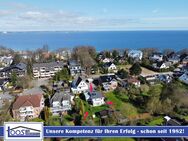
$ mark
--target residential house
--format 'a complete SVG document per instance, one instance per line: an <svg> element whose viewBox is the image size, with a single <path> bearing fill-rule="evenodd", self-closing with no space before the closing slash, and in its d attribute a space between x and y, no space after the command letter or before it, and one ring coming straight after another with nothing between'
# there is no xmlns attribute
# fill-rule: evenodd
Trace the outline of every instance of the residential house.
<svg viewBox="0 0 188 141"><path fill-rule="evenodd" d="M66 112L72 109L71 104L71 93L67 92L64 91L64 92L57 91L50 99L51 110L53 115L55 115Z"/></svg>
<svg viewBox="0 0 188 141"><path fill-rule="evenodd" d="M117 72L117 68L115 64L111 62L108 62L103 65L104 69L107 69L109 73L110 72Z"/></svg>
<svg viewBox="0 0 188 141"><path fill-rule="evenodd" d="M130 84L134 85L136 87L140 87L141 83L140 84L140 80L138 80L138 79L134 77L131 77L127 79L127 83Z"/></svg>
<svg viewBox="0 0 188 141"><path fill-rule="evenodd" d="M186 84L188 84L188 73L187 72L185 73L179 77L179 80Z"/></svg>
<svg viewBox="0 0 188 141"><path fill-rule="evenodd" d="M181 71L184 72L188 72L188 64L183 66L182 65Z"/></svg>
<svg viewBox="0 0 188 141"><path fill-rule="evenodd" d="M17 52L21 58L26 59L31 59L32 57L32 52L30 51L19 51Z"/></svg>
<svg viewBox="0 0 188 141"><path fill-rule="evenodd" d="M61 70L62 70L64 66L64 62L60 61L56 61L58 62L41 63L37 63L33 64L33 74L34 78L46 78L54 76L55 74L56 73Z"/></svg>
<svg viewBox="0 0 188 141"><path fill-rule="evenodd" d="M116 79L116 76L114 75L103 75L105 76L100 76L98 82L99 80L99 85L101 85L104 90L107 91L116 89L118 85L118 83Z"/></svg>
<svg viewBox="0 0 188 141"><path fill-rule="evenodd" d="M103 61L101 62L106 63L113 62L113 59L109 58L105 58L101 60Z"/></svg>
<svg viewBox="0 0 188 141"><path fill-rule="evenodd" d="M180 60L180 55L178 55L174 53L175 54L170 54L172 55L168 56L168 61L171 62L173 63L171 64L176 64L180 62L181 58Z"/></svg>
<svg viewBox="0 0 188 141"><path fill-rule="evenodd" d="M33 95L30 95L18 96L13 104L12 109L13 118L16 119L23 121L27 120L25 119L30 119L39 117L40 114L44 107L44 98L42 94L37 94Z"/></svg>
<svg viewBox="0 0 188 141"><path fill-rule="evenodd" d="M149 85L154 85L157 81L157 76L155 75L150 75L143 77L146 79L147 83L151 84Z"/></svg>
<svg viewBox="0 0 188 141"><path fill-rule="evenodd" d="M186 56L182 61L183 64L188 64L188 56Z"/></svg>
<svg viewBox="0 0 188 141"><path fill-rule="evenodd" d="M131 50L130 52L129 50L128 57L132 58L136 60L142 60L143 56L143 52L139 50Z"/></svg>
<svg viewBox="0 0 188 141"><path fill-rule="evenodd" d="M65 49L60 49L58 50L57 50L55 54L57 59L62 60L68 60L71 56L71 50Z"/></svg>
<svg viewBox="0 0 188 141"><path fill-rule="evenodd" d="M74 76L78 74L81 74L82 70L80 63L76 62L78 61L72 60L68 62L68 67L70 71L71 76Z"/></svg>
<svg viewBox="0 0 188 141"><path fill-rule="evenodd" d="M172 117L166 116L164 118L165 123L164 121L164 125L167 126L181 126L181 123L176 120L171 118ZM161 138L162 141L185 141L188 139L183 137L181 138Z"/></svg>
<svg viewBox="0 0 188 141"><path fill-rule="evenodd" d="M172 80L172 76L171 76L168 74L163 74L158 76L158 80L163 82L166 83L170 83Z"/></svg>
<svg viewBox="0 0 188 141"><path fill-rule="evenodd" d="M158 53L153 53L149 58L150 60L155 61L161 61L159 62L163 61L163 57L164 57L162 53L160 53L156 52Z"/></svg>
<svg viewBox="0 0 188 141"><path fill-rule="evenodd" d="M104 104L105 104L104 98L105 98L102 93L95 91L91 91L93 92L86 92L84 93L86 101L87 101L93 106L100 106Z"/></svg>
<svg viewBox="0 0 188 141"><path fill-rule="evenodd" d="M158 62L153 64L153 68L158 69L166 69L170 68L171 65L172 67L172 63L170 62Z"/></svg>
<svg viewBox="0 0 188 141"><path fill-rule="evenodd" d="M0 71L0 77L3 78L10 78L12 73L14 73L19 77L25 76L27 72L27 69L26 64L22 63L18 63L20 64L15 64L8 67L6 67L1 70Z"/></svg>
<svg viewBox="0 0 188 141"><path fill-rule="evenodd" d="M78 94L88 91L89 87L87 83L85 78L81 77L77 77L71 84L71 90L74 94Z"/></svg>
<svg viewBox="0 0 188 141"><path fill-rule="evenodd" d="M10 80L8 79L0 79L0 91L3 91L8 88L9 83L10 85Z"/></svg>
<svg viewBox="0 0 188 141"><path fill-rule="evenodd" d="M0 62L1 66L6 67L11 65L13 61L13 57L11 56L1 56L0 58Z"/></svg>

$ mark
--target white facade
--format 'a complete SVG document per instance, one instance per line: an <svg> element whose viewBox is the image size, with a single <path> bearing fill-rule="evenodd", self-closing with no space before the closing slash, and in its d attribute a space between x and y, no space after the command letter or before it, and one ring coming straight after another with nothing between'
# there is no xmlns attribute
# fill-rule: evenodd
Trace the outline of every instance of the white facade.
<svg viewBox="0 0 188 141"><path fill-rule="evenodd" d="M106 58L102 60L103 63L107 63L111 62L111 59L110 58Z"/></svg>
<svg viewBox="0 0 188 141"><path fill-rule="evenodd" d="M34 116L34 108L31 106L27 106L25 107L20 107L20 109L19 110L21 119L25 119L27 116L33 118Z"/></svg>
<svg viewBox="0 0 188 141"><path fill-rule="evenodd" d="M71 87L71 91L75 94L77 94L88 91L89 88L87 83L86 82L82 80L77 86Z"/></svg>
<svg viewBox="0 0 188 141"><path fill-rule="evenodd" d="M117 72L117 68L115 64L113 62L108 68L108 69L109 72L114 71L112 72Z"/></svg>
<svg viewBox="0 0 188 141"><path fill-rule="evenodd" d="M153 54L150 58L151 60L158 61L163 61L163 55L161 54L162 55L157 54Z"/></svg>
<svg viewBox="0 0 188 141"><path fill-rule="evenodd" d="M95 106L100 106L104 104L105 104L104 97L100 98L92 99L92 104L95 108Z"/></svg>
<svg viewBox="0 0 188 141"><path fill-rule="evenodd" d="M132 50L128 53L128 57L130 57L134 59L137 59L142 60L143 56L143 55L142 51L138 50Z"/></svg>
<svg viewBox="0 0 188 141"><path fill-rule="evenodd" d="M33 67L33 74L34 78L46 78L54 76L56 72L57 73L59 70L60 72L63 68L63 66L61 66L57 64L58 65L51 66L47 67L49 66L45 66L41 65L40 67Z"/></svg>

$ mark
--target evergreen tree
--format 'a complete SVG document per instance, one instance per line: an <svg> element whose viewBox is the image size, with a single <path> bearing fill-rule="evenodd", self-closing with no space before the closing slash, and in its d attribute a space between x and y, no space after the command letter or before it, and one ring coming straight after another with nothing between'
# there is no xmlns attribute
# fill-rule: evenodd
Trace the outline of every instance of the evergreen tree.
<svg viewBox="0 0 188 141"><path fill-rule="evenodd" d="M142 71L141 67L139 63L134 63L136 64L133 64L131 68L128 70L130 70L130 74L133 75L140 75Z"/></svg>

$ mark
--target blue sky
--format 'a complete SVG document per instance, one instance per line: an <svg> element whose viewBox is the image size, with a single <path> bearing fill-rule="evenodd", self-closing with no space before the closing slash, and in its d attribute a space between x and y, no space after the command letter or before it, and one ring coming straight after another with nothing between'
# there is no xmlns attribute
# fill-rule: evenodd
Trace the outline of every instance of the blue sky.
<svg viewBox="0 0 188 141"><path fill-rule="evenodd" d="M76 30L188 30L188 0L0 0L0 31L53 31Z"/></svg>

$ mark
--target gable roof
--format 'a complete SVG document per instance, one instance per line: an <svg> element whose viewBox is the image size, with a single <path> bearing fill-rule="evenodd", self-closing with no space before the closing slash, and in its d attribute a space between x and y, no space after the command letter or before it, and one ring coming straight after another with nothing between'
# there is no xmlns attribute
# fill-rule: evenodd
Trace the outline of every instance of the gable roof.
<svg viewBox="0 0 188 141"><path fill-rule="evenodd" d="M20 107L27 106L40 107L40 103L43 96L42 94L38 94L34 95L29 95L19 96L17 97L15 102L13 104L13 109L19 109Z"/></svg>
<svg viewBox="0 0 188 141"><path fill-rule="evenodd" d="M70 100L70 93L56 92L51 98L50 100L52 104L53 101L57 101L62 102L64 100Z"/></svg>
<svg viewBox="0 0 188 141"><path fill-rule="evenodd" d="M157 62L157 67L161 67L164 63L165 62Z"/></svg>
<svg viewBox="0 0 188 141"><path fill-rule="evenodd" d="M109 67L113 64L115 63L109 62L108 62L104 64L104 67L108 68Z"/></svg>
<svg viewBox="0 0 188 141"><path fill-rule="evenodd" d="M74 80L72 84L74 86L72 87L77 87L80 83L80 82L84 80L83 78L79 76L80 77L76 77L78 78Z"/></svg>
<svg viewBox="0 0 188 141"><path fill-rule="evenodd" d="M8 67L3 68L0 72L5 72L13 69L26 70L26 64L22 63L18 63L20 64L15 64Z"/></svg>

